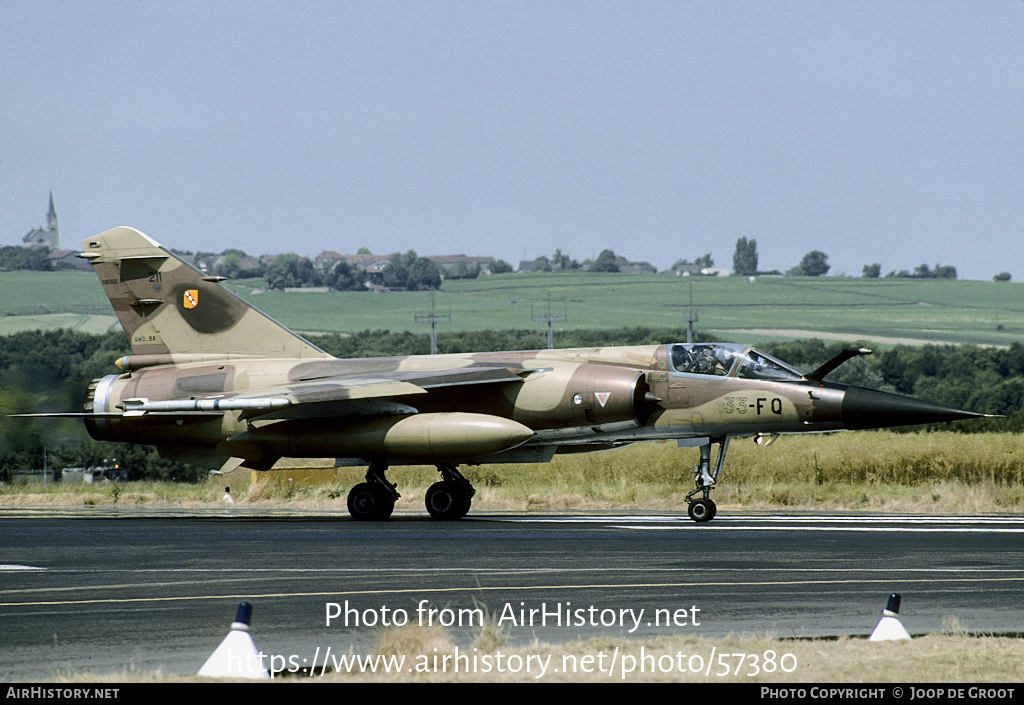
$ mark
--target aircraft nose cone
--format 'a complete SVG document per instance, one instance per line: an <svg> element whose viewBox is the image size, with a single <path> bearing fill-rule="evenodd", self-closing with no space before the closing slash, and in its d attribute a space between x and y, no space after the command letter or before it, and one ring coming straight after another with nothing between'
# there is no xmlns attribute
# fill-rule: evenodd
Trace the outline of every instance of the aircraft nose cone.
<svg viewBox="0 0 1024 705"><path fill-rule="evenodd" d="M945 422L982 417L986 415L956 409L932 402L912 398L858 387L849 387L845 392L842 404L842 423L848 429L863 429Z"/></svg>

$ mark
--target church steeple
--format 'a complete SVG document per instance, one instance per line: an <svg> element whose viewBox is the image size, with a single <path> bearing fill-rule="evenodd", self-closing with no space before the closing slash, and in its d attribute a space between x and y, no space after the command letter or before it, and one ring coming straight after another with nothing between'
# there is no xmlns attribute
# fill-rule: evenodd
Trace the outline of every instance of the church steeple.
<svg viewBox="0 0 1024 705"><path fill-rule="evenodd" d="M58 229L58 221L53 199L53 195L51 190L49 200L49 208L47 216L47 230L56 232Z"/></svg>
<svg viewBox="0 0 1024 705"><path fill-rule="evenodd" d="M58 220L54 204L52 190L50 194L46 228L41 227L31 230L23 239L24 246L34 249L49 248L52 252L56 252L60 250L60 243L58 225Z"/></svg>

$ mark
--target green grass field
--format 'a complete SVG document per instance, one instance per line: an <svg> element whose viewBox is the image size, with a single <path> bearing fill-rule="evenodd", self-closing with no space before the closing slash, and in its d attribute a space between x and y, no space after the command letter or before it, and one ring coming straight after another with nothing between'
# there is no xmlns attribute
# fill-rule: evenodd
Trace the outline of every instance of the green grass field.
<svg viewBox="0 0 1024 705"><path fill-rule="evenodd" d="M563 274L505 274L464 281L447 280L442 291L380 294L327 292L260 292L261 279L229 282L227 286L287 327L304 332L351 332L381 329L427 333L429 326L414 322L414 316L432 312L451 315L451 323L439 324L439 332L545 328L531 319L547 310L567 317L555 330L620 328L630 326L685 328L691 291L699 319L696 328L738 342L815 337L876 341L883 344L937 342L1007 345L1024 337L1024 288L1020 284L971 281L839 278L759 277L753 282L741 277L684 278L667 275ZM71 326L95 332L116 323L94 274L78 272L0 272L0 335L35 328ZM53 314L75 314L60 318Z"/></svg>

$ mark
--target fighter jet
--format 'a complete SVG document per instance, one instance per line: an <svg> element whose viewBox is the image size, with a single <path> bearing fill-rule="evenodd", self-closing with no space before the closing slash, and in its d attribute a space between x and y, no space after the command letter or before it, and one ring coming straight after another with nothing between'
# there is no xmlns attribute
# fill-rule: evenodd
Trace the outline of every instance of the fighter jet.
<svg viewBox="0 0 1024 705"><path fill-rule="evenodd" d="M354 520L386 520L400 495L385 473L393 465L435 465L442 478L426 492L426 509L435 519L458 520L469 512L475 491L458 467L497 463L542 463L559 454L606 450L641 441L676 440L680 447L699 447L699 462L693 469L695 487L687 497L689 518L701 523L715 518L716 506L709 494L720 478L731 438L748 436L765 445L782 434L876 428L952 421L984 416L912 398L824 381L827 374L848 359L871 351L853 347L808 374L749 346L730 344L676 344L355 359L338 359L266 316L219 284L224 278L204 275L134 228L118 227L83 241L82 257L92 264L130 342L132 353L116 361L122 372L95 380L89 387L82 412L64 415L82 416L93 439L153 444L163 456L226 472L241 466L265 472L281 458L336 457L338 465L367 466L365 481L350 489L347 505ZM711 445L719 448L712 466Z"/></svg>

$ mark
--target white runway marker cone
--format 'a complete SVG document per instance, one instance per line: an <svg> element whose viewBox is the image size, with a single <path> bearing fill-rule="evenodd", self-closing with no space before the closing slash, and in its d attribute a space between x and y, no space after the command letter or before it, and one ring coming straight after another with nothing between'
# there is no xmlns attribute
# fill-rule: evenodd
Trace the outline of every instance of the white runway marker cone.
<svg viewBox="0 0 1024 705"><path fill-rule="evenodd" d="M901 598L899 594L891 593L886 608L881 619L870 636L868 641L878 641L912 639L898 619L898 615Z"/></svg>
<svg viewBox="0 0 1024 705"><path fill-rule="evenodd" d="M241 602L238 607L235 620L231 625L231 631L201 668L197 675L204 676L262 679L271 677L263 662L264 658L258 651L250 633L252 606L249 602Z"/></svg>

